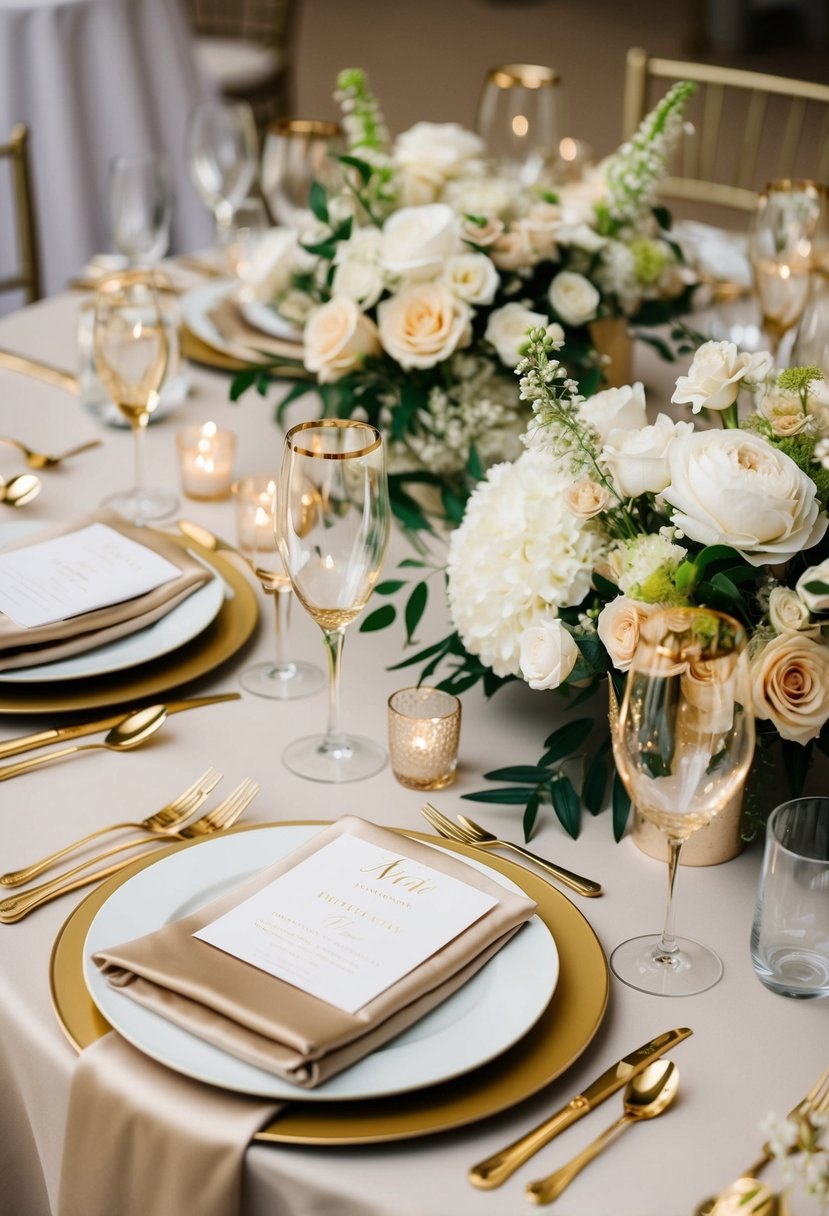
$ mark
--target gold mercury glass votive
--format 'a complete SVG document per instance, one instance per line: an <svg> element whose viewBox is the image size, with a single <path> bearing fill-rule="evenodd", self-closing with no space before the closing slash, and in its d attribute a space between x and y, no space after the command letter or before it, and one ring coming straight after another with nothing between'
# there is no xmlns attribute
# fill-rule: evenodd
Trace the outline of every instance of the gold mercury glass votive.
<svg viewBox="0 0 829 1216"><path fill-rule="evenodd" d="M399 783L408 788L419 790L439 789L454 781L457 766L461 716L461 704L457 697L431 687L411 687L394 692L388 699L389 750L392 770Z"/></svg>

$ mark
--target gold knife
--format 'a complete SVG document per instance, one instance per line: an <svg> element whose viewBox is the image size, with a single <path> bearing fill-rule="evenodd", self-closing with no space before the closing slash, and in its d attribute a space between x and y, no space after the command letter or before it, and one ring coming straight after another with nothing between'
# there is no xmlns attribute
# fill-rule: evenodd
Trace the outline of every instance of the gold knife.
<svg viewBox="0 0 829 1216"><path fill-rule="evenodd" d="M5 758L40 748L45 745L74 739L102 731L106 731L122 722L135 707L129 710L122 710L110 716L79 724L46 730L0 743L0 758ZM241 699L240 693L230 693L172 701L165 704L168 715L213 704Z"/></svg>
<svg viewBox="0 0 829 1216"><path fill-rule="evenodd" d="M0 367L9 370L43 380L58 388L75 395L79 394L79 382L77 376L67 371L57 368L50 364L0 348Z"/></svg>
<svg viewBox="0 0 829 1216"><path fill-rule="evenodd" d="M650 1063L694 1032L690 1028L682 1027L661 1034L615 1063L581 1093L542 1123L506 1148L470 1169L467 1179L479 1189L492 1189L500 1185L543 1146L622 1087Z"/></svg>

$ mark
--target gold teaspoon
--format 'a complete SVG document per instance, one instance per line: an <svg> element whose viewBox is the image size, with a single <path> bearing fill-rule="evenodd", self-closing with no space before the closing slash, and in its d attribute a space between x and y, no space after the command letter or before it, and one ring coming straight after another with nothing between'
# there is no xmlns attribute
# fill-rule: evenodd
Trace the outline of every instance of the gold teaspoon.
<svg viewBox="0 0 829 1216"><path fill-rule="evenodd" d="M11 507L17 507L24 506L35 498L40 492L42 488L41 480L33 474L19 474L6 481L0 480L0 501Z"/></svg>
<svg viewBox="0 0 829 1216"><path fill-rule="evenodd" d="M51 761L87 750L102 748L114 751L128 750L140 745L162 726L167 717L167 708L158 704L138 710L124 718L121 722L110 730L102 742L92 744L78 745L49 752L36 757L0 768L0 781L5 780Z"/></svg>

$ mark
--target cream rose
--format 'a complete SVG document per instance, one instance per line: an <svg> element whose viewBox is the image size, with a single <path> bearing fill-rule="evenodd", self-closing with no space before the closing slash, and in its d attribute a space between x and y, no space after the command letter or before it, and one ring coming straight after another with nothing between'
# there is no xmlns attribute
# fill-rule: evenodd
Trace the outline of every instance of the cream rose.
<svg viewBox="0 0 829 1216"><path fill-rule="evenodd" d="M726 341L708 341L697 349L687 375L679 377L671 399L674 403L691 405L694 413L698 413L701 409L725 410L735 402L745 380L760 380L771 371L773 363L772 356L767 352L750 353L739 351L734 343Z"/></svg>
<svg viewBox="0 0 829 1216"><path fill-rule="evenodd" d="M422 281L435 278L439 274L446 259L461 251L462 247L457 228L457 218L451 208L443 204L436 204L401 208L387 219L382 230L380 253L381 264L389 273L407 281Z"/></svg>
<svg viewBox="0 0 829 1216"><path fill-rule="evenodd" d="M471 163L485 155L485 144L481 137L455 123L434 123L423 121L401 133L394 142L393 157L395 164L404 170L420 175L426 172L444 181L458 176L469 169Z"/></svg>
<svg viewBox="0 0 829 1216"><path fill-rule="evenodd" d="M829 613L829 592L812 592L807 590L808 585L814 583L821 583L829 587L829 559L816 566L810 567L804 572L798 580L795 589L797 594L809 610L814 613Z"/></svg>
<svg viewBox="0 0 829 1216"><path fill-rule="evenodd" d="M670 482L667 460L667 451L677 435L693 432L693 424L688 422L674 422L668 415L659 414L654 425L632 430L613 429L602 451L603 460L608 467L618 490L625 497L637 497L645 493L660 493Z"/></svg>
<svg viewBox="0 0 829 1216"><path fill-rule="evenodd" d="M713 660L697 660L690 663L681 674L680 680L683 693L688 703L696 709L697 722L688 724L694 726L697 732L710 735L721 735L731 730L733 725L735 696L737 687L735 664L730 657Z"/></svg>
<svg viewBox="0 0 829 1216"><path fill-rule="evenodd" d="M563 495L564 504L569 511L578 518L587 520L593 518L606 509L610 501L610 493L604 486L588 478L583 478L567 487Z"/></svg>
<svg viewBox="0 0 829 1216"><path fill-rule="evenodd" d="M647 419L644 386L640 381L630 386L625 386L604 390L591 396L580 403L579 409L582 418L593 427L602 442L606 442L613 430L638 431L647 426Z"/></svg>
<svg viewBox="0 0 829 1216"><path fill-rule="evenodd" d="M490 248L491 257L497 268L501 270L517 270L533 266L536 260L524 230L519 227L513 226L494 241Z"/></svg>
<svg viewBox="0 0 829 1216"><path fill-rule="evenodd" d="M470 218L466 216L461 221L461 235L464 241L483 248L491 246L503 235L505 228L503 221L494 217L488 217L482 222L477 222L476 218Z"/></svg>
<svg viewBox="0 0 829 1216"><path fill-rule="evenodd" d="M469 306L463 301L458 299L441 283L414 284L378 306L379 335L383 348L405 369L432 367L446 359L458 349L469 344L471 340L471 316Z"/></svg>
<svg viewBox="0 0 829 1216"><path fill-rule="evenodd" d="M572 636L558 618L543 621L525 630L519 639L520 667L522 676L532 689L541 690L558 688L570 675L579 657L579 650Z"/></svg>
<svg viewBox="0 0 829 1216"><path fill-rule="evenodd" d="M548 326L549 317L530 310L515 301L491 312L484 335L485 339L493 345L502 363L509 367L516 367L522 356L519 349L527 340L527 329Z"/></svg>
<svg viewBox="0 0 829 1216"><path fill-rule="evenodd" d="M726 544L739 551L750 564L782 563L817 543L826 531L827 520L819 508L814 482L784 453L758 435L735 429L698 431L675 438L667 453L671 484L663 491L666 501L674 508L671 521L692 539L702 544Z"/></svg>
<svg viewBox="0 0 829 1216"><path fill-rule="evenodd" d="M372 320L362 313L351 297L338 296L311 312L304 330L304 363L307 369L315 373L320 383L331 383L359 367L365 357L381 353L377 330Z"/></svg>
<svg viewBox="0 0 829 1216"><path fill-rule="evenodd" d="M614 666L621 671L627 671L631 665L639 640L642 623L657 610L657 606L632 599L625 595L620 595L606 604L600 613L597 622L597 632Z"/></svg>
<svg viewBox="0 0 829 1216"><path fill-rule="evenodd" d="M569 271L564 271L557 274L550 284L548 295L551 306L564 324L581 325L595 318L600 301L600 295L595 286L582 275Z"/></svg>
<svg viewBox="0 0 829 1216"><path fill-rule="evenodd" d="M771 592L769 598L769 616L772 626L778 634L802 632L819 632L819 626L811 624L809 609L796 591L784 586L775 586Z"/></svg>
<svg viewBox="0 0 829 1216"><path fill-rule="evenodd" d="M829 715L829 648L811 638L789 633L774 638L752 659L751 668L754 710L757 717L770 720L782 738L804 744L819 734Z"/></svg>
<svg viewBox="0 0 829 1216"><path fill-rule="evenodd" d="M483 305L490 304L494 298L500 281L498 273L491 259L486 254L470 252L453 256L447 260L439 281L445 284L454 295L472 305Z"/></svg>

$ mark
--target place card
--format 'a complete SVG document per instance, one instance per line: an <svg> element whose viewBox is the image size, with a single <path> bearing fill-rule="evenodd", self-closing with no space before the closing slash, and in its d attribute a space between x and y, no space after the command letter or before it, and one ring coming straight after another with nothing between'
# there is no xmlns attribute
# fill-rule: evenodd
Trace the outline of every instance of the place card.
<svg viewBox="0 0 829 1216"><path fill-rule="evenodd" d="M195 933L195 937L348 1013L356 1012L474 923L497 903L496 899L459 880L388 849L345 834L328 843L248 899Z"/></svg>
<svg viewBox="0 0 829 1216"><path fill-rule="evenodd" d="M180 569L150 548L132 540L105 524L95 523L71 533L0 554L0 609L20 628L31 628L57 622L142 595L179 576Z"/></svg>

